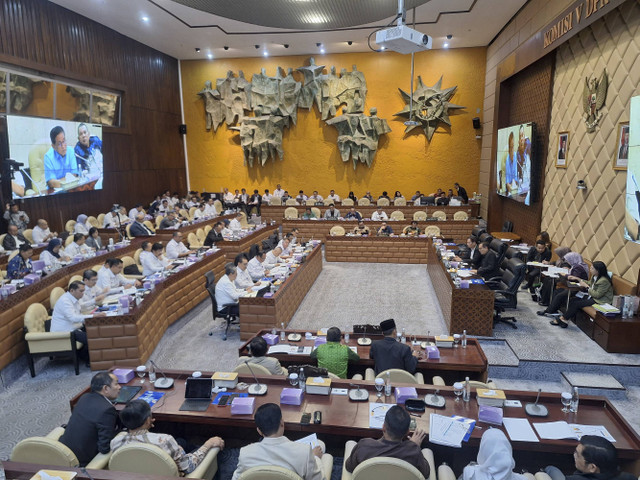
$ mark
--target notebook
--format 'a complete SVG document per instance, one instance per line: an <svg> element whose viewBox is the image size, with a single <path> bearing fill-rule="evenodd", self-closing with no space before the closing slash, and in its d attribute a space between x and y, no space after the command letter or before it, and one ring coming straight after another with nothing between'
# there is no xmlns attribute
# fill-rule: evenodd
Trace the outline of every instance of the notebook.
<svg viewBox="0 0 640 480"><path fill-rule="evenodd" d="M182 411L206 411L211 401L213 382L213 378L196 378L190 377L186 379L185 392L185 400L179 410Z"/></svg>

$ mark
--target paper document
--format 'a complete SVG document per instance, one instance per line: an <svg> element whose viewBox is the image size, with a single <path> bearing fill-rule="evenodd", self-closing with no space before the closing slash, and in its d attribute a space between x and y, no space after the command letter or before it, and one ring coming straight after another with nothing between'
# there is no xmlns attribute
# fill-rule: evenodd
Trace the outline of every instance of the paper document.
<svg viewBox="0 0 640 480"><path fill-rule="evenodd" d="M591 425L571 424L569 425L575 434L575 435L578 440L584 435L593 435L603 437L610 441L610 442L615 443L616 441L608 431L603 425Z"/></svg>
<svg viewBox="0 0 640 480"><path fill-rule="evenodd" d="M460 268L457 272L457 275L462 278L468 278L472 276L473 275L471 271L469 270L460 270Z"/></svg>
<svg viewBox="0 0 640 480"><path fill-rule="evenodd" d="M387 411L396 404L377 403L371 402L369 404L369 428L382 429Z"/></svg>
<svg viewBox="0 0 640 480"><path fill-rule="evenodd" d="M503 423L512 442L513 441L540 442L539 441L527 418L503 418Z"/></svg>
<svg viewBox="0 0 640 480"><path fill-rule="evenodd" d="M465 423L451 417L448 417L436 414L430 414L429 441L436 444L447 446L460 448L461 444L468 432L469 428L468 424Z"/></svg>
<svg viewBox="0 0 640 480"><path fill-rule="evenodd" d="M289 353L291 349L289 344L275 344L277 345L270 346L268 350L268 354L287 354Z"/></svg>
<svg viewBox="0 0 640 480"><path fill-rule="evenodd" d="M569 424L564 421L557 421L555 422L538 423L533 424L537 432L541 439L567 439L569 438L579 440L584 435L594 435L604 437L613 443L615 440L604 426L600 425Z"/></svg>
<svg viewBox="0 0 640 480"><path fill-rule="evenodd" d="M356 346L350 346L349 348L355 353L357 354L358 353L357 348Z"/></svg>
<svg viewBox="0 0 640 480"><path fill-rule="evenodd" d="M312 449L320 445L316 434L314 433L294 441L297 443L309 444L310 445Z"/></svg>

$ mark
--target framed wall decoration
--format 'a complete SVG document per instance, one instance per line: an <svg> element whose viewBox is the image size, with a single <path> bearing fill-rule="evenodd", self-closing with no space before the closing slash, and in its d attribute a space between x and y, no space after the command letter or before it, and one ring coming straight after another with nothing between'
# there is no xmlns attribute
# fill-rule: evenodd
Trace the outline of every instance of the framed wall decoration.
<svg viewBox="0 0 640 480"><path fill-rule="evenodd" d="M568 151L569 139L569 132L565 131L566 132L559 132L558 137L556 153L556 162L555 164L557 168L567 168Z"/></svg>
<svg viewBox="0 0 640 480"><path fill-rule="evenodd" d="M629 153L629 122L621 122L618 124L617 135L617 140L614 153L613 166L613 170L627 170Z"/></svg>

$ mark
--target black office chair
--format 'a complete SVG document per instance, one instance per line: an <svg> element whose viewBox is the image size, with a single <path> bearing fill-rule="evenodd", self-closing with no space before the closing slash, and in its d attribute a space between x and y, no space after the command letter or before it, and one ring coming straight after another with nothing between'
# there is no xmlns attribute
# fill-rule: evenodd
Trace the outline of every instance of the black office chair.
<svg viewBox="0 0 640 480"><path fill-rule="evenodd" d="M502 266L502 261L504 260L506 252L508 248L507 244L498 239L494 239L490 241L490 249L496 254L497 260L498 265Z"/></svg>
<svg viewBox="0 0 640 480"><path fill-rule="evenodd" d="M525 255L518 250L512 247L508 247L505 253L505 259L508 259L517 258L523 261L525 260Z"/></svg>
<svg viewBox="0 0 640 480"><path fill-rule="evenodd" d="M486 233L486 229L480 226L475 226L472 230L471 235L472 235L478 239L484 233Z"/></svg>
<svg viewBox="0 0 640 480"><path fill-rule="evenodd" d="M249 250L248 254L249 260L250 260L255 257L258 252L259 252L259 248L258 244L252 244Z"/></svg>
<svg viewBox="0 0 640 480"><path fill-rule="evenodd" d="M513 230L513 224L512 222L507 220L503 223L502 232L512 232Z"/></svg>
<svg viewBox="0 0 640 480"><path fill-rule="evenodd" d="M223 318L227 324L223 336L223 340L227 341L228 331L231 324L238 320L238 316L234 314L230 313L230 307L236 304L232 304L226 305L218 312L218 305L215 296L215 275L213 271L205 272L205 278L206 280L205 287L210 297L212 304L212 312L214 323L216 318ZM213 336L213 330L210 330L209 336Z"/></svg>
<svg viewBox="0 0 640 480"><path fill-rule="evenodd" d="M478 238L479 242L481 243L486 242L484 241L490 242L494 239L493 238L489 233L485 232L484 231Z"/></svg>
<svg viewBox="0 0 640 480"><path fill-rule="evenodd" d="M519 286L524 278L526 264L521 260L517 258L513 258L504 261L504 267L503 274L499 282L501 288L494 291L494 313L493 324L502 323L509 324L512 328L517 329L517 325L514 324L518 320L514 317L504 317L500 314L508 308L513 309L517 309L517 294Z"/></svg>

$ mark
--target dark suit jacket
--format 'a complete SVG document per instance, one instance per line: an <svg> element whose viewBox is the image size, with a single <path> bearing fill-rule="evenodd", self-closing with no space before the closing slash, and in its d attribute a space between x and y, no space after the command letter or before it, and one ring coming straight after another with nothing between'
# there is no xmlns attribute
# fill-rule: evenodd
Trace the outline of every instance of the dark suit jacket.
<svg viewBox="0 0 640 480"><path fill-rule="evenodd" d="M3 248L8 251L12 250L16 250L18 248L16 244L16 242L12 236L7 233L4 239L3 240ZM27 239L24 237L22 233L18 233L17 236L20 241L24 242L29 243Z"/></svg>
<svg viewBox="0 0 640 480"><path fill-rule="evenodd" d="M80 398L73 411L64 433L59 440L71 449L79 460L81 466L85 466L97 453L108 453L110 449L110 442L117 432L117 413L115 408L105 397L98 393L90 392Z"/></svg>
<svg viewBox="0 0 640 480"><path fill-rule="evenodd" d="M465 262L470 264L475 269L479 268L481 263L482 257L477 246L473 251L473 254L471 254L471 250L467 248L464 253L464 254L460 256Z"/></svg>
<svg viewBox="0 0 640 480"><path fill-rule="evenodd" d="M132 223L129 229L131 236L135 237L142 236L146 236L153 235L153 233L149 231L147 227L143 225L136 221Z"/></svg>
<svg viewBox="0 0 640 480"><path fill-rule="evenodd" d="M100 237L95 238L88 236L85 243L88 246L97 250L102 249L104 245Z"/></svg>
<svg viewBox="0 0 640 480"><path fill-rule="evenodd" d="M204 242L204 246L210 247L211 246L217 242L222 241L223 241L223 237L221 233L216 232L215 229L211 229L207 235Z"/></svg>
<svg viewBox="0 0 640 480"><path fill-rule="evenodd" d="M463 203L468 203L468 195L465 189L461 186L459 186L457 190L457 196L461 197L463 199Z"/></svg>
<svg viewBox="0 0 640 480"><path fill-rule="evenodd" d="M408 345L397 342L393 337L385 337L384 339L373 342L370 351L370 358L374 359L375 365L375 373L377 374L391 368L406 370L410 373L414 373L416 369L418 360L412 356L411 349Z"/></svg>
<svg viewBox="0 0 640 480"><path fill-rule="evenodd" d="M488 279L501 276L500 271L497 265L497 257L493 251L489 250L484 256L481 256L481 260L480 265L477 270L479 275L481 275L484 279Z"/></svg>

